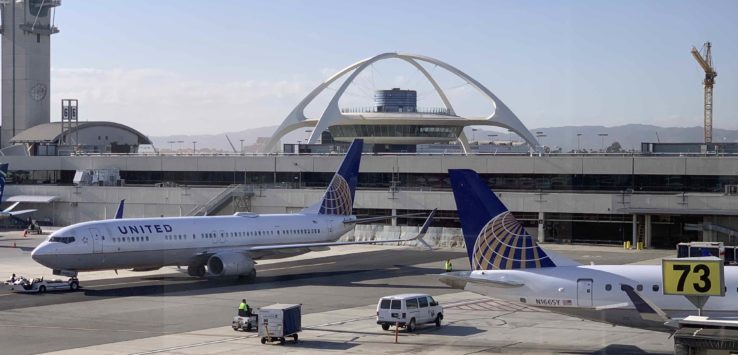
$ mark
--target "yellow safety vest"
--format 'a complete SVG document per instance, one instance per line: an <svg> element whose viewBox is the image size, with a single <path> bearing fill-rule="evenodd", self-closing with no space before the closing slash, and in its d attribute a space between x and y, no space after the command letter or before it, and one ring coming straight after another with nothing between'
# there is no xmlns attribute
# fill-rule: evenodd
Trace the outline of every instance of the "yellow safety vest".
<svg viewBox="0 0 738 355"><path fill-rule="evenodd" d="M451 271L452 269L452 263L450 261L446 261L445 264L445 270L447 271Z"/></svg>
<svg viewBox="0 0 738 355"><path fill-rule="evenodd" d="M240 304L238 309L241 310L245 310L243 309L247 308L247 304L246 303L242 303Z"/></svg>

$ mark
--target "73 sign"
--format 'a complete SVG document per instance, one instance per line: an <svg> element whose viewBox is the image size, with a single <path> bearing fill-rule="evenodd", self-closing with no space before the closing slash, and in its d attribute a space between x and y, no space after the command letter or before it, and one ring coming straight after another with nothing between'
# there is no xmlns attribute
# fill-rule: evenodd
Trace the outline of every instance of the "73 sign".
<svg viewBox="0 0 738 355"><path fill-rule="evenodd" d="M708 296L724 296L724 278L723 271L724 266L722 260L714 257L708 257L706 258L681 258L663 259L662 263L663 291L665 295Z"/></svg>

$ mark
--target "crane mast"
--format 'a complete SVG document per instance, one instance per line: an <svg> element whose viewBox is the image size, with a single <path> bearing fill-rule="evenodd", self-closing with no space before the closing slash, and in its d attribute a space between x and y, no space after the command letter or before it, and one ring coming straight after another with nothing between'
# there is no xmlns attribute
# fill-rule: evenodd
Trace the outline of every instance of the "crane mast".
<svg viewBox="0 0 738 355"><path fill-rule="evenodd" d="M717 74L712 64L711 46L711 42L706 42L703 46L702 51L704 55L694 47L692 48L691 53L692 55L705 72L705 78L703 82L704 88L704 137L705 143L712 143L712 126L713 104L713 88Z"/></svg>

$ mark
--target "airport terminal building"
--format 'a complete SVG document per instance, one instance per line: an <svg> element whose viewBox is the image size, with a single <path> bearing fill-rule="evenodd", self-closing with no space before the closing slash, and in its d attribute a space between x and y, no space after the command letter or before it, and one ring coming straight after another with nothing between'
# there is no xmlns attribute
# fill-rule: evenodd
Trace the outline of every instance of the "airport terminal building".
<svg viewBox="0 0 738 355"><path fill-rule="evenodd" d="M151 143L146 136L132 128L109 122L75 123L72 117L62 123L28 122L20 113L34 111L29 108L19 109L14 121L3 120L4 145L2 161L11 164L6 195L40 195L57 197L51 202L27 203L27 207L39 209L32 217L56 226L111 217L120 199L126 199L126 217L143 217L233 213L240 210L264 213L294 213L318 200L340 161L342 151L354 137L366 140L354 212L364 217L440 210L435 225L444 234L461 234L446 170L453 168L475 169L538 240L568 243L619 243L638 240L648 246L672 248L676 242L703 239L736 243L734 230L738 230L738 156L701 153L617 154L547 154L519 118L488 88L453 66L430 57L399 53L384 53L352 64L318 86L292 110L259 154L139 154L138 145ZM339 107L338 100L352 80L372 63L388 59L405 61L417 69L429 80L443 102L443 107L429 108L417 107L416 93L412 89L392 88L376 91L374 107ZM454 106L421 62L440 67L463 79L494 103L494 111L488 117L463 117L457 114ZM522 154L484 154L478 141L473 150L463 128L480 125L502 127L520 136L526 144ZM304 108L329 85L344 75L348 76L319 118L306 118ZM310 127L313 133L306 145L280 145L280 139L292 130ZM392 226L415 226L422 223L422 217L392 219ZM49 105L45 94L40 100L9 102L19 106ZM424 144L426 148L438 145L457 147L456 153L419 148Z"/></svg>

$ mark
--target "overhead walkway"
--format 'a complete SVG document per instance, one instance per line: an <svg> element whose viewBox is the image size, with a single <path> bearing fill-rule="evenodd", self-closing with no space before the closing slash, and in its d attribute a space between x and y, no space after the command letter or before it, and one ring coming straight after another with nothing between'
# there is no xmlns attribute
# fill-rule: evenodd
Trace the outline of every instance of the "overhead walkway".
<svg viewBox="0 0 738 355"><path fill-rule="evenodd" d="M255 195L253 186L241 184L233 184L230 185L218 194L205 203L197 206L188 213L189 216L198 216L209 215L219 211L222 207L228 203L238 199L245 200L246 204L236 204L248 211L250 206L250 198Z"/></svg>

